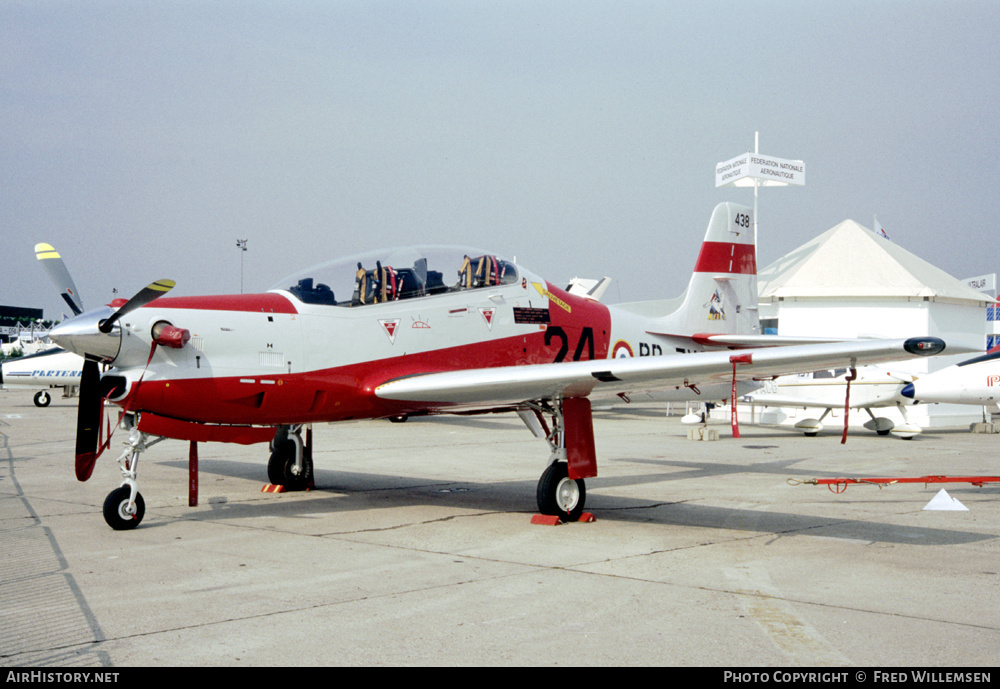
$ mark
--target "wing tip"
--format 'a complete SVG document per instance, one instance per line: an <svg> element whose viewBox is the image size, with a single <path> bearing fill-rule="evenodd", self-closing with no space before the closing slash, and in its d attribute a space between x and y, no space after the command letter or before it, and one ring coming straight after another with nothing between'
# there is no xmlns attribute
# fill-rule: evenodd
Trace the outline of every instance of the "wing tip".
<svg viewBox="0 0 1000 689"><path fill-rule="evenodd" d="M911 354L922 356L930 356L939 354L945 350L946 344L942 339L934 337L913 337L904 341L904 350Z"/></svg>

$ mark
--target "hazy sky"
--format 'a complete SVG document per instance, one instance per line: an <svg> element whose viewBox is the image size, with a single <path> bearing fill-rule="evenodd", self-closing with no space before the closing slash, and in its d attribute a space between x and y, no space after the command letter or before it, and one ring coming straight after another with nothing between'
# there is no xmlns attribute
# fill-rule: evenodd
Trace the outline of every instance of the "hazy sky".
<svg viewBox="0 0 1000 689"><path fill-rule="evenodd" d="M67 311L34 259L34 243L48 241L62 253L89 309L165 276L177 280L176 295L240 291L240 239L246 239L245 291L258 291L315 262L368 249L416 242L471 244L513 258L559 285L575 275L615 278L605 301L674 297L684 289L712 208L722 200L752 204L752 190L714 188L714 164L752 149L757 130L762 154L806 161L806 186L761 190L759 263L762 267L846 218L871 228L875 214L894 242L959 278L1000 271L997 195L1000 188L1000 13L996 2L861 1L643 2L420 0L341 2L0 0L0 304L44 308L48 318Z"/></svg>

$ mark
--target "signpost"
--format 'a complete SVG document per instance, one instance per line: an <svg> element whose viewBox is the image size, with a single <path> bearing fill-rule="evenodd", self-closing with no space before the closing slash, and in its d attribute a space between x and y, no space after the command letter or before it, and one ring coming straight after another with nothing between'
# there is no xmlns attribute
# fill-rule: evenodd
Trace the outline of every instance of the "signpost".
<svg viewBox="0 0 1000 689"><path fill-rule="evenodd" d="M738 187L754 187L753 235L755 252L757 248L758 189L762 186L801 186L805 184L805 168L802 160L790 160L759 154L759 132L755 132L754 154L748 152L716 165L716 188L725 186ZM730 405L734 437L739 437L737 422L735 375L737 361L734 361L733 390Z"/></svg>
<svg viewBox="0 0 1000 689"><path fill-rule="evenodd" d="M754 187L754 241L756 246L757 232L758 190L761 187L799 185L805 185L805 169L804 162L800 160L790 160L759 154L759 132L755 132L755 142L754 153L748 152L716 165L716 188L725 186L740 187Z"/></svg>

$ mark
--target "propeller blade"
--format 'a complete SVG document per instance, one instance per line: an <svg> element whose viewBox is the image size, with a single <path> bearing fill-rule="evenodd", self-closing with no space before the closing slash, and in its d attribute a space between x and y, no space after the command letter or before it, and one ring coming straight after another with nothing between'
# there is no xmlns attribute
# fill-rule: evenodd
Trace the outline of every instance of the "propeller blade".
<svg viewBox="0 0 1000 689"><path fill-rule="evenodd" d="M89 479L93 471L98 454L98 441L103 412L103 401L100 388L100 370L97 362L89 359L84 359L79 394L75 463L76 475L79 481L85 481Z"/></svg>
<svg viewBox="0 0 1000 689"><path fill-rule="evenodd" d="M60 255L49 243L37 243L35 247L36 256L41 266L59 291L62 297L68 304L74 315L80 315L83 311L83 305L76 287Z"/></svg>
<svg viewBox="0 0 1000 689"><path fill-rule="evenodd" d="M167 279L161 279L149 284L135 295L111 316L98 326L102 333L109 333L116 322L125 315L134 310L150 303L172 289L176 285L175 281Z"/></svg>

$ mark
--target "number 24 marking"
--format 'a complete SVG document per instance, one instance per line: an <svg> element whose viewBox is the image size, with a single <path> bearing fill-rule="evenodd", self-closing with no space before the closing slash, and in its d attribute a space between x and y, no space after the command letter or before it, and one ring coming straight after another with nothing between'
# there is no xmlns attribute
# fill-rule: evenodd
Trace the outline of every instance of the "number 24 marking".
<svg viewBox="0 0 1000 689"><path fill-rule="evenodd" d="M558 338L560 342L560 347L558 352L554 361L558 363L564 361L569 349L569 339L564 329L559 326L550 326L546 331L544 341L546 346L550 346L554 338ZM591 327L583 327L573 357L573 361L580 361L585 345L587 348L587 359L592 360L595 358L595 348L593 330Z"/></svg>

